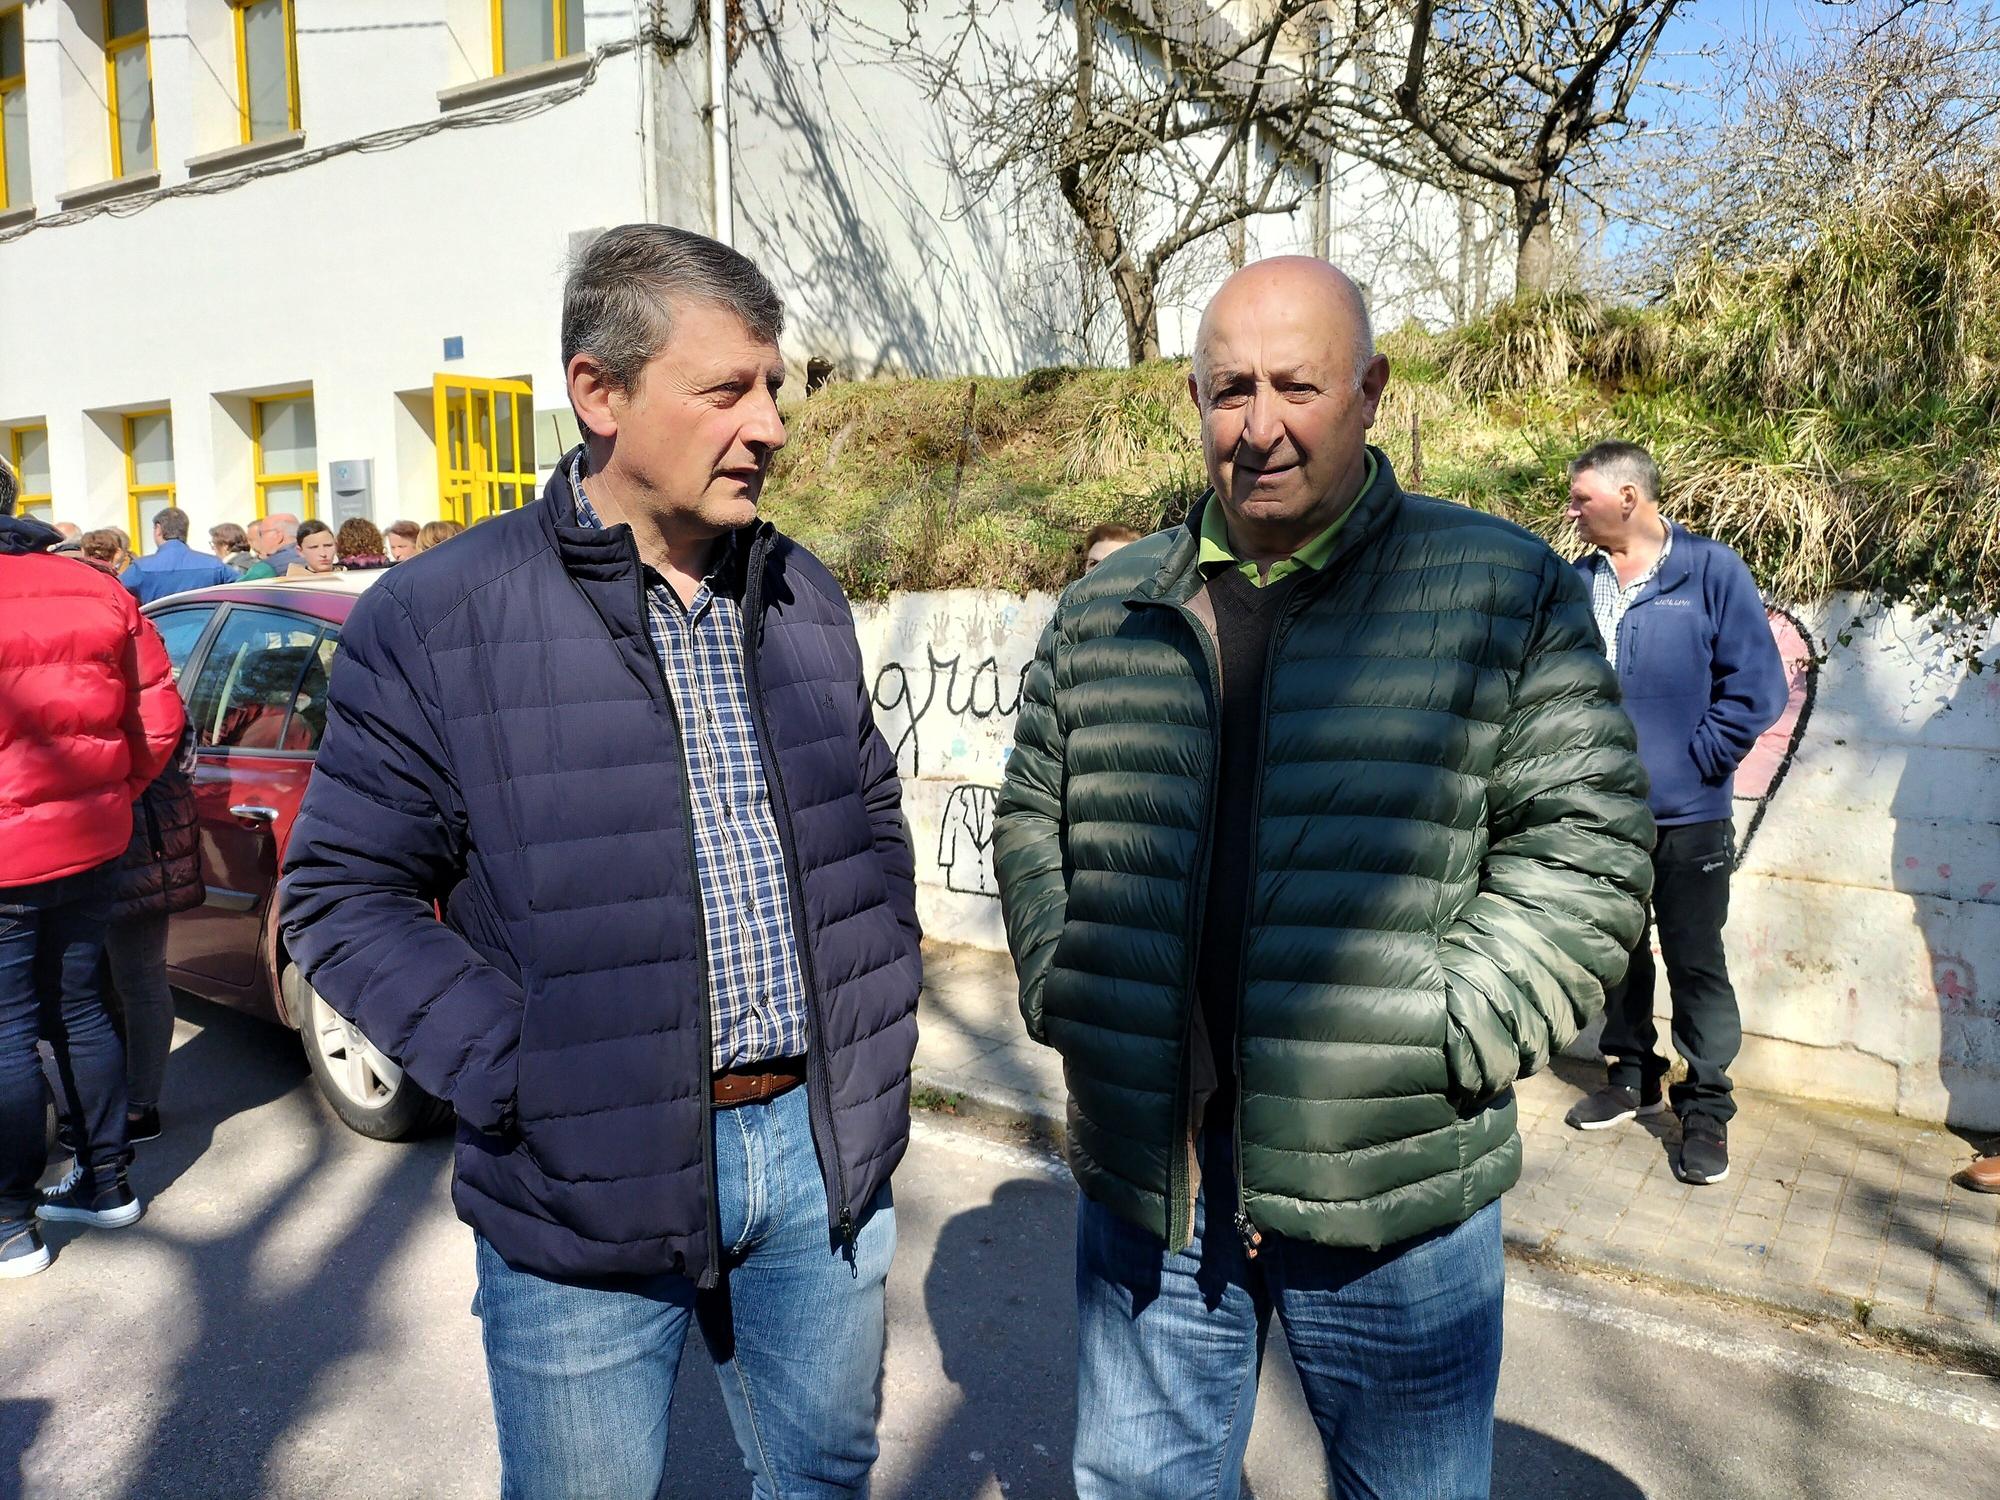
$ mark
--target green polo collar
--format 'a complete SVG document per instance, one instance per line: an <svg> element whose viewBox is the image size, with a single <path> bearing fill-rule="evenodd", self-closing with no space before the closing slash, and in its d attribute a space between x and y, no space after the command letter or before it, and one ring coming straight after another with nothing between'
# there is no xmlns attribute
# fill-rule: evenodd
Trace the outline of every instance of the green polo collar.
<svg viewBox="0 0 2000 1500"><path fill-rule="evenodd" d="M1272 564L1267 574L1260 577L1257 563L1237 558L1229 545L1222 504L1213 494L1204 509L1199 541L1198 565L1205 570L1212 566L1236 564L1252 584L1261 587L1278 582L1302 570L1318 570L1328 561L1339 533L1354 508L1353 502L1325 529L1289 557ZM1377 463L1373 452L1365 450L1366 466L1363 482L1355 499L1366 493L1375 480Z"/></svg>

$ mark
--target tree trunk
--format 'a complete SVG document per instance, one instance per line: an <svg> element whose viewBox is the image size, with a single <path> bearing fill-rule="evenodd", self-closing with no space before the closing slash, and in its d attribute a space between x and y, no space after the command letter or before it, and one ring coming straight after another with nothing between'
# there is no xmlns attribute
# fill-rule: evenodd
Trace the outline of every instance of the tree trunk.
<svg viewBox="0 0 2000 1500"><path fill-rule="evenodd" d="M1114 269L1112 273L1113 286L1125 324L1128 363L1132 366L1161 358L1157 286L1148 282L1138 268Z"/></svg>
<svg viewBox="0 0 2000 1500"><path fill-rule="evenodd" d="M1554 277L1555 259L1552 183L1544 181L1515 189L1514 200L1517 249L1515 292L1516 297L1547 295Z"/></svg>

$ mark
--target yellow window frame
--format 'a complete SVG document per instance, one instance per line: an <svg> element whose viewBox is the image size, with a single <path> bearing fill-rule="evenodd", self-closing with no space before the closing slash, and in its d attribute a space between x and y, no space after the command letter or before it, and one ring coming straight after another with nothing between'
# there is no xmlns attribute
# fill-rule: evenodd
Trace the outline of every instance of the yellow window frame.
<svg viewBox="0 0 2000 1500"><path fill-rule="evenodd" d="M159 407L128 412L123 415L123 444L128 502L128 533L133 554L137 556L148 550L149 536L143 535L141 526L142 502L149 498L163 496L169 506L176 504L177 482L171 481L164 484L139 485L136 474L134 426L139 419L158 416L167 418L170 446L172 433L170 407Z"/></svg>
<svg viewBox="0 0 2000 1500"><path fill-rule="evenodd" d="M8 460L17 480L25 486L25 472L22 465L23 439L27 434L41 432L45 449L48 437L46 423L28 423L10 428L8 434ZM16 512L25 515L34 515L39 511L48 511L51 515L39 515L37 519L50 520L52 513L52 492L29 491L24 487L16 497Z"/></svg>
<svg viewBox="0 0 2000 1500"><path fill-rule="evenodd" d="M316 519L317 470L291 473L265 473L264 468L264 407L273 402L302 399L311 400L313 393L309 388L251 399L255 517L261 521L268 514L268 489L279 485L290 484L299 486L302 496L300 521Z"/></svg>
<svg viewBox="0 0 2000 1500"><path fill-rule="evenodd" d="M549 62L569 55L566 49L567 25L570 5L577 0L546 0L550 10L554 48ZM508 71L505 64L503 0L491 0L491 30L493 49L493 73L498 76Z"/></svg>
<svg viewBox="0 0 2000 1500"><path fill-rule="evenodd" d="M149 95L153 86L150 59L150 15L148 10L145 27L118 37L111 34L113 0L102 0L103 25L106 37L104 46L112 180L121 179L125 174L120 126L120 110L116 63L119 54L134 47L144 47ZM153 143L153 155L157 161L157 138Z"/></svg>
<svg viewBox="0 0 2000 1500"><path fill-rule="evenodd" d="M10 93L25 89L25 53L26 49L24 4L0 5L0 21L11 15L15 16L23 28L23 73L0 77L0 213L14 207L5 167L6 149L5 100Z"/></svg>
<svg viewBox="0 0 2000 1500"><path fill-rule="evenodd" d="M441 517L467 526L528 502L536 494L538 479L529 453L533 440L532 383L525 381L438 374L434 379L434 421ZM514 439L512 466L501 466L497 452L497 405L507 401ZM511 489L515 504L502 503Z"/></svg>
<svg viewBox="0 0 2000 1500"><path fill-rule="evenodd" d="M238 106L241 140L245 145L253 141L252 130L246 27L246 12L259 0L229 0L232 11L237 64ZM288 130L300 130L300 114L294 0L281 0L284 31Z"/></svg>

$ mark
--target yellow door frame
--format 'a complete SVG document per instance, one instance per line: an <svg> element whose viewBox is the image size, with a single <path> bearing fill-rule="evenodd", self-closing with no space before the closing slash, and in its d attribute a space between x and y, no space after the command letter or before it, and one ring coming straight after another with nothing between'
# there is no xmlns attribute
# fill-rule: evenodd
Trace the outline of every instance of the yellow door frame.
<svg viewBox="0 0 2000 1500"><path fill-rule="evenodd" d="M535 492L537 479L531 454L533 438L532 385L527 381L439 374L434 377L433 408L441 518L469 526L501 511L515 508ZM498 452L496 410L501 401L506 401L514 437L512 466L502 466ZM513 504L505 503L511 490Z"/></svg>

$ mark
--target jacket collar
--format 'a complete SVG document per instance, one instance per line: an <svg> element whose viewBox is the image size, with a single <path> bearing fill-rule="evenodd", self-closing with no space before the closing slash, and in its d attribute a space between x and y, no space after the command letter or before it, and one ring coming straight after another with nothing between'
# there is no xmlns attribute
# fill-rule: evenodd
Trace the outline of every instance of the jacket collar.
<svg viewBox="0 0 2000 1500"><path fill-rule="evenodd" d="M650 687L658 677L642 602L644 576L631 528L626 522L602 528L580 524L570 472L581 450L573 450L558 463L544 487L539 519L561 564ZM743 606L746 621L760 626L766 580L762 577L775 533L770 523L760 519L734 533L734 558L744 567Z"/></svg>
<svg viewBox="0 0 2000 1500"><path fill-rule="evenodd" d="M1338 564L1375 540L1396 514L1403 494L1386 453L1371 446L1369 451L1375 461L1373 477L1354 502L1335 538L1330 553L1319 568L1297 581L1299 587L1309 589L1332 572ZM1139 582L1125 599L1128 606L1161 603L1180 606L1200 590L1204 578L1199 567L1199 543L1204 512L1208 506L1217 503L1213 491L1206 491L1180 527L1176 528L1157 572Z"/></svg>
<svg viewBox="0 0 2000 1500"><path fill-rule="evenodd" d="M62 540L62 535L51 526L28 516L0 516L0 554L21 554L47 551Z"/></svg>

